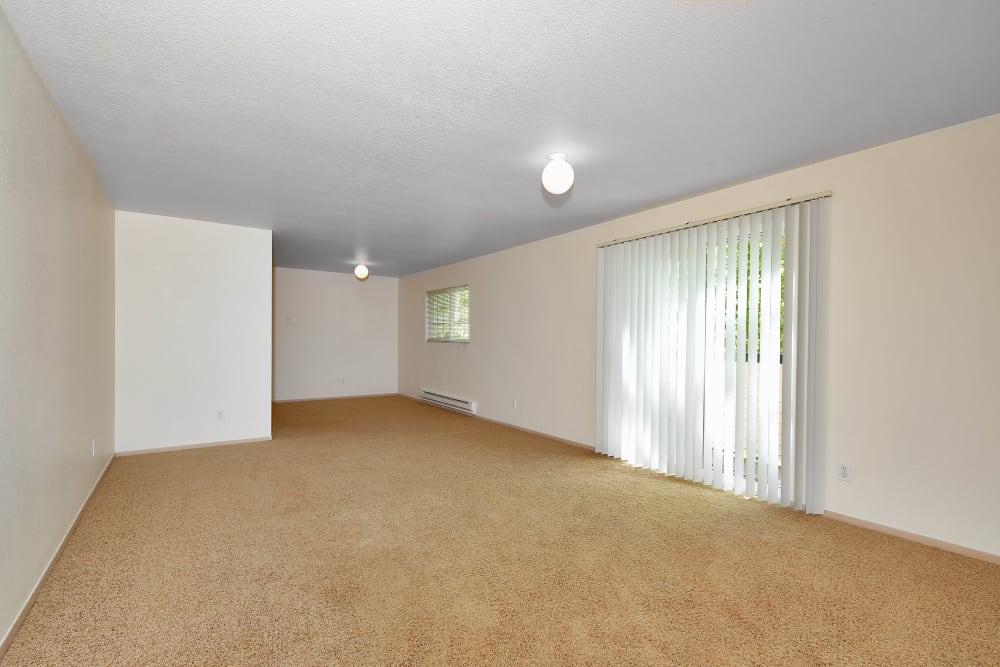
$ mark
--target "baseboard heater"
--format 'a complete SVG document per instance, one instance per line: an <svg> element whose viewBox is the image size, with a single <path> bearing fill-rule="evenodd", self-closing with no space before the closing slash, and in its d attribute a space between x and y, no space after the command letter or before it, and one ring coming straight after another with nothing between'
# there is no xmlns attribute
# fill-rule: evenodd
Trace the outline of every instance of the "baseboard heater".
<svg viewBox="0 0 1000 667"><path fill-rule="evenodd" d="M477 406L475 402L457 397L444 394L426 389L421 389L419 397L420 400L428 403L468 414L476 414Z"/></svg>

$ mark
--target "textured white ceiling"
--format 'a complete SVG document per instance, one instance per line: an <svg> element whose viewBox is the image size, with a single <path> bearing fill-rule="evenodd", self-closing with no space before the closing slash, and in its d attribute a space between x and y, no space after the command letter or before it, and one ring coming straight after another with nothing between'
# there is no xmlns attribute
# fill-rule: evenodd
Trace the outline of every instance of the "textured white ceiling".
<svg viewBox="0 0 1000 667"><path fill-rule="evenodd" d="M369 260L374 274L402 275L589 225L658 203L1000 111L1000 0L852 0L664 1L508 0L504 2L352 0L0 0L7 16L68 120L94 158L111 202L122 209L270 228L274 231L276 265L348 272L356 259ZM564 197L548 197L540 187L540 172L552 151L566 151L577 172L576 186Z"/></svg>

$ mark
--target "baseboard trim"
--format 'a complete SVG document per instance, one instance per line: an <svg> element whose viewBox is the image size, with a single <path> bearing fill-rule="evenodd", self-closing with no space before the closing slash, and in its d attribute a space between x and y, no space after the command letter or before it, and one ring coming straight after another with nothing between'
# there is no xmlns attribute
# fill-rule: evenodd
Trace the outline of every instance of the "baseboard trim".
<svg viewBox="0 0 1000 667"><path fill-rule="evenodd" d="M576 447L585 449L591 451L596 451L593 446L568 439L523 427L506 422L486 417L476 414L470 414L462 413L452 410L458 414L463 414L484 421L506 427L533 435L553 440ZM407 398L426 405L431 405L420 400L418 397L401 393L400 396Z"/></svg>
<svg viewBox="0 0 1000 667"><path fill-rule="evenodd" d="M400 394L397 392L389 393L361 394L354 395L324 397L306 398L282 399L276 399L271 402L275 404L296 403L303 402L322 401L348 399L396 396Z"/></svg>
<svg viewBox="0 0 1000 667"><path fill-rule="evenodd" d="M834 512L826 511L823 516L839 521L933 547L946 551L1000 565L1000 555L993 554L944 541L903 530Z"/></svg>
<svg viewBox="0 0 1000 667"><path fill-rule="evenodd" d="M0 661L2 661L9 648L28 615L54 564L62 554L71 536L75 530L86 507L100 483L104 478L114 458L113 454L107 462L75 516L68 529L60 541L57 548L45 567L40 577L0 644Z"/></svg>
<svg viewBox="0 0 1000 667"><path fill-rule="evenodd" d="M222 446L263 442L272 441L271 435L266 437L213 442L205 443L199 443L187 445L171 446L116 452L114 456L118 457L167 452Z"/></svg>
<svg viewBox="0 0 1000 667"><path fill-rule="evenodd" d="M533 435L553 440L576 447L586 449L593 452L595 448L589 445L557 436L538 431L501 421L489 418L479 415L470 415L473 417L480 420L499 425Z"/></svg>

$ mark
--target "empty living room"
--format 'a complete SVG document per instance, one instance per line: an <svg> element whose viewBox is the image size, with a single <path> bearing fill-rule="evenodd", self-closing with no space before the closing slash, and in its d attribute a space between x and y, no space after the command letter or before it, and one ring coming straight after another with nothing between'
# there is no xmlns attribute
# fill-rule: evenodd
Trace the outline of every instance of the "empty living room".
<svg viewBox="0 0 1000 667"><path fill-rule="evenodd" d="M0 667L86 665L1000 665L1000 313L996 257L1000 239L1000 4L994 0L710 0L509 2L0 0Z"/></svg>

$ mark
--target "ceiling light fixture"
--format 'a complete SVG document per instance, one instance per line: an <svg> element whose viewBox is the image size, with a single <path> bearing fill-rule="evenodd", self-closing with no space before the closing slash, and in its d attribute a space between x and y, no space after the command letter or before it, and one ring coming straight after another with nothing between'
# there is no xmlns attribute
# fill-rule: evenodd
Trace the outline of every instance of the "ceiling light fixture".
<svg viewBox="0 0 1000 667"><path fill-rule="evenodd" d="M354 274L358 281L365 281L369 276L369 271L366 265L362 264L358 264L354 270Z"/></svg>
<svg viewBox="0 0 1000 667"><path fill-rule="evenodd" d="M574 171L572 167L568 162L566 153L552 153L549 157L550 160L542 172L542 183L544 188L549 192L556 195L560 195L568 191L572 186L574 182Z"/></svg>

